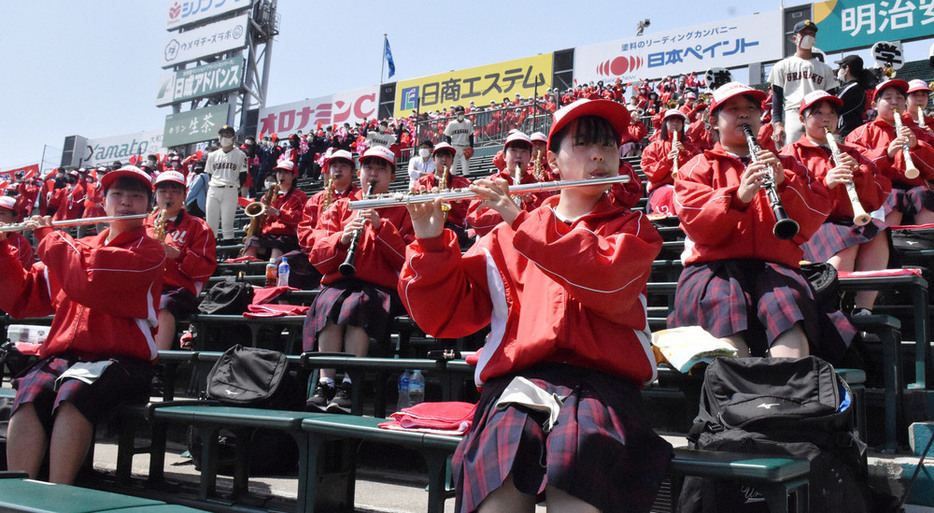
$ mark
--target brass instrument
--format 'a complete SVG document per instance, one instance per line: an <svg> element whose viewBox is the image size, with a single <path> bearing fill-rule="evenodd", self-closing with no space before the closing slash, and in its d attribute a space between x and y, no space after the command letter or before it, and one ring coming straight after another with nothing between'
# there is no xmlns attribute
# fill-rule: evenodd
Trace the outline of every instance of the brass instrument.
<svg viewBox="0 0 934 513"><path fill-rule="evenodd" d="M340 264L338 269L341 274L346 277L353 277L355 274L355 260L358 243L361 233L365 228L364 226L354 232L350 243L348 249L347 255L344 262ZM365 198L371 195L376 182L369 182L364 197Z"/></svg>
<svg viewBox="0 0 934 513"><path fill-rule="evenodd" d="M768 166L769 176L762 182L762 187L765 191L776 220L773 226L773 233L778 239L785 240L791 239L799 232L799 226L797 222L789 218L783 207L774 182L774 168L770 165ZM743 124L743 129L750 152L750 157L754 163L760 162L758 154L761 149L751 128L748 124Z"/></svg>
<svg viewBox="0 0 934 513"><path fill-rule="evenodd" d="M678 162L679 158L679 151L675 145L678 141L679 137L679 131L672 131L672 148L674 152L674 156L672 159L672 170L671 174L673 179L676 179L678 174L679 168Z"/></svg>
<svg viewBox="0 0 934 513"><path fill-rule="evenodd" d="M333 182L333 177L329 176L325 194L320 208L320 212L326 211L333 202L334 189Z"/></svg>
<svg viewBox="0 0 934 513"><path fill-rule="evenodd" d="M533 175L536 181L541 181L543 172L542 157L542 150L538 149L536 155L533 161Z"/></svg>
<svg viewBox="0 0 934 513"><path fill-rule="evenodd" d="M678 108L679 102L680 101L676 99L672 99L668 101L667 106L668 109L674 109Z"/></svg>
<svg viewBox="0 0 934 513"><path fill-rule="evenodd" d="M442 173L441 177L439 181L439 190L443 191L447 190L448 182L449 171L449 167L443 164L442 165ZM442 204L442 210L445 214L449 211L451 207L450 203L446 202Z"/></svg>
<svg viewBox="0 0 934 513"><path fill-rule="evenodd" d="M458 201L486 197L465 188L422 194L415 194L398 192L380 196L370 199L353 201L349 202L349 208L353 210L386 208L403 205L430 203L437 199L452 201ZM509 195L516 195L559 190L567 188L601 185L610 185L618 183L627 183L631 180L628 174L602 178L544 182L515 185L509 187Z"/></svg>
<svg viewBox="0 0 934 513"><path fill-rule="evenodd" d="M516 195L512 198L516 206L522 209L523 204L527 196L525 195ZM519 184L521 181L522 172L522 168L521 163L516 163L516 178L514 179L514 183Z"/></svg>
<svg viewBox="0 0 934 513"><path fill-rule="evenodd" d="M914 164L910 152L909 143L907 142L902 146L902 151L906 168L904 174L907 179L914 179L918 177L920 173ZM896 137L900 136L903 126L900 113L898 109L894 109L894 116L896 133Z"/></svg>
<svg viewBox="0 0 934 513"><path fill-rule="evenodd" d="M153 210L153 213L158 213L153 223L153 231L154 233L153 238L160 242L164 241L166 233L166 227L167 219L166 215L167 209L171 207L171 202L167 202L165 206L161 208L157 205Z"/></svg>
<svg viewBox="0 0 934 513"><path fill-rule="evenodd" d="M251 218L250 223L247 228L243 241L245 245L251 237L260 233L267 217L266 212L270 205L276 201L278 197L279 188L278 184L273 184L265 193L261 201L251 203L244 208L245 214Z"/></svg>
<svg viewBox="0 0 934 513"><path fill-rule="evenodd" d="M50 226L57 228L105 223L116 221L132 220L139 219L144 219L149 217L151 213L145 213L141 214L137 214L121 216L110 216L53 221ZM0 225L0 233L15 232L31 229L26 222L12 224Z"/></svg>
<svg viewBox="0 0 934 513"><path fill-rule="evenodd" d="M846 188L847 194L851 203L854 214L853 220L855 225L860 226L866 225L870 221L870 217L861 204L854 184L851 180L846 183ZM827 141L832 153L834 161L838 164L841 163L839 159L841 152L834 136L829 127L824 127L827 137Z"/></svg>

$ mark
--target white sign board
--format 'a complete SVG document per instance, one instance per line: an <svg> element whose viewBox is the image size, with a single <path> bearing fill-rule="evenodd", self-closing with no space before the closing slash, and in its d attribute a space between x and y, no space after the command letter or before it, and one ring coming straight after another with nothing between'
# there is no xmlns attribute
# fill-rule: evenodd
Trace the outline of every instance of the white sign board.
<svg viewBox="0 0 934 513"><path fill-rule="evenodd" d="M378 105L378 87L360 89L307 100L260 109L257 127L257 135L270 135L275 132L281 137L302 130L304 134L317 129L319 125L324 126L346 122L352 124L376 117Z"/></svg>
<svg viewBox="0 0 934 513"><path fill-rule="evenodd" d="M655 79L682 74L702 72L712 67L730 68L782 58L784 35L782 31L782 20L780 10L712 23L576 48L574 56L574 79L581 83L593 81L614 82L618 78L625 84L641 79Z"/></svg>
<svg viewBox="0 0 934 513"><path fill-rule="evenodd" d="M251 7L253 0L168 0L167 30L174 30L196 22L234 11Z"/></svg>
<svg viewBox="0 0 934 513"><path fill-rule="evenodd" d="M81 155L82 161L84 166L110 165L116 160L126 163L130 156L139 155L144 157L149 154L167 154L167 149L162 145L163 135L163 129L154 129L145 131L94 139L88 139L86 148L81 149L76 147L75 152Z"/></svg>
<svg viewBox="0 0 934 513"><path fill-rule="evenodd" d="M885 67L891 65L892 69L898 70L902 68L904 64L904 56L903 47L901 41L878 41L872 47L871 51L877 67Z"/></svg>
<svg viewBox="0 0 934 513"><path fill-rule="evenodd" d="M180 33L172 33L164 40L161 66L164 68L232 50L245 47L248 15L244 15L239 17L220 21Z"/></svg>

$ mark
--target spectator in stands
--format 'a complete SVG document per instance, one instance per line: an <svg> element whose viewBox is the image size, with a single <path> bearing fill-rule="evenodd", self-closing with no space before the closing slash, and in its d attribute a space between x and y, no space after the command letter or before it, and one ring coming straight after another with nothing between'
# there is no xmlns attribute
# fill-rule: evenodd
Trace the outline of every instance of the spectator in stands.
<svg viewBox="0 0 934 513"><path fill-rule="evenodd" d="M204 218L206 206L209 177L204 171L204 162L196 162L193 166L187 180L188 184L188 192L185 200L187 213L196 217Z"/></svg>
<svg viewBox="0 0 934 513"><path fill-rule="evenodd" d="M8 245L15 256L25 270L29 271L35 262L35 256L33 248L26 238L20 232L7 232L5 237ZM0 226L8 224L14 224L20 222L21 216L16 204L16 199L10 196L2 196L0 199Z"/></svg>
<svg viewBox="0 0 934 513"><path fill-rule="evenodd" d="M302 219L297 228L299 245L305 253L310 253L314 244L314 236L319 220L324 212L340 199L354 196L358 189L353 181L355 167L352 155L344 150L335 150L327 155L324 166L327 183L324 189L318 192L306 201L303 211Z"/></svg>
<svg viewBox="0 0 934 513"><path fill-rule="evenodd" d="M456 151L455 160L450 169L450 174L466 174L468 169L468 157L465 153L469 147L472 154L474 143L474 128L472 122L465 118L465 110L461 105L455 108L456 115L456 119L449 121L443 132L446 140Z"/></svg>
<svg viewBox="0 0 934 513"><path fill-rule="evenodd" d="M66 232L52 230L50 217L33 217L27 223L39 241L38 254L43 264L24 272L3 233L0 237L0 308L15 317L37 317L55 314L48 336L39 349L39 361L13 382L17 392L7 433L7 469L27 472L35 480L48 450L50 482L72 484L93 442L94 425L105 420L124 402L147 402L152 375L152 362L157 355L153 337L165 256L162 246L147 235L141 219L111 221L109 229L98 235L74 241ZM153 189L148 175L132 165L104 175L105 208L110 216L148 213Z"/></svg>
<svg viewBox="0 0 934 513"><path fill-rule="evenodd" d="M431 157L434 146L430 140L426 139L419 144L418 155L411 158L408 165L408 173L410 181L409 188L413 188L416 182L423 176L429 174L433 174L435 170L434 163Z"/></svg>
<svg viewBox="0 0 934 513"><path fill-rule="evenodd" d="M536 166L541 167L539 181L553 181L559 178L552 173L547 161L547 136L541 132L535 132L530 135L530 139L532 144L532 157L531 166L534 175Z"/></svg>
<svg viewBox="0 0 934 513"><path fill-rule="evenodd" d="M801 101L806 94L815 90L833 91L839 86L832 68L819 59L812 51L816 41L817 27L811 20L803 20L795 24L793 31L793 40L796 45L796 54L776 62L771 71L768 80L772 87L773 101L772 113L773 139L777 147L797 141L803 132L798 113Z"/></svg>
<svg viewBox="0 0 934 513"><path fill-rule="evenodd" d="M466 336L492 323L493 330L477 358L475 380L482 393L472 427L453 456L458 511L534 512L536 496L544 491L550 511L618 511L648 512L671 454L671 446L652 431L642 408L639 384L652 380L656 371L645 329L644 293L652 261L661 248L661 239L644 216L612 201L604 186L565 189L532 212L521 211L509 196L505 180L480 180L471 188L489 198L484 206L496 209L504 220L463 256L453 232L444 229L441 202L409 206L417 238L408 248L398 290L412 317L426 333L443 338ZM609 100L581 100L556 112L550 133L548 158L553 169L568 181L618 174L618 143L629 122L625 107Z"/></svg>
<svg viewBox="0 0 934 513"><path fill-rule="evenodd" d="M877 112L877 118L859 127L846 137L847 144L857 147L865 158L873 162L881 172L892 179L892 193L887 203L885 221L888 226L901 225L905 216L913 219L913 224L925 224L934 222L934 192L928 186L928 180L934 179L934 147L928 136L916 126L903 125L900 133L895 130L895 110L904 111L909 87L908 83L900 79L893 79L880 84L876 90L872 106ZM920 175L913 179L906 176L905 146L909 148L910 156Z"/></svg>
<svg viewBox="0 0 934 513"><path fill-rule="evenodd" d="M267 254L263 255L269 260L275 260L284 254L299 249L297 233L297 226L302 219L303 209L308 199L304 192L294 187L295 173L295 164L290 160L282 159L275 169L278 191L273 198L271 203L266 209L264 221L260 228L260 232L255 234L246 241L245 256L257 257L260 251Z"/></svg>
<svg viewBox="0 0 934 513"><path fill-rule="evenodd" d="M371 147L374 146L382 146L387 148L396 143L396 136L390 129L387 121L382 119L379 123L378 128L374 130L368 130L366 134L366 139Z"/></svg>
<svg viewBox="0 0 934 513"><path fill-rule="evenodd" d="M216 234L221 232L223 237L217 237L229 243L234 241L234 224L240 180L240 175L248 173L248 165L246 155L233 145L235 133L232 127L225 125L220 128L218 133L221 148L209 154L205 167L205 174L210 178L205 210L206 220Z"/></svg>
<svg viewBox="0 0 934 513"><path fill-rule="evenodd" d="M160 350L172 350L176 332L176 320L187 320L190 315L197 312L198 297L208 279L216 270L216 242L213 232L204 220L187 214L185 210L186 184L184 176L177 171L165 171L155 179L155 203L160 210L151 214L146 223L147 233L154 238L156 223L161 218L163 225L161 229L165 235L164 240L159 240L166 254L165 273L163 279L158 314L158 330L155 336L156 347Z"/></svg>
<svg viewBox="0 0 934 513"><path fill-rule="evenodd" d="M261 157L263 153L256 143L254 136L250 135L244 137L244 142L240 147L247 159L248 165L248 177L245 184L248 188L247 194L241 194L245 197L251 197L255 195L259 177Z"/></svg>
<svg viewBox="0 0 934 513"><path fill-rule="evenodd" d="M416 181L415 190L420 191L430 191L436 188L440 190L467 188L471 184L470 180L462 176L454 175L451 171L455 157L455 148L449 143L440 143L434 147L432 157L435 169L433 174L424 175ZM450 204L450 209L447 213L445 226L458 234L458 239L465 248L469 243L466 218L469 206L469 201L458 201Z"/></svg>
<svg viewBox="0 0 934 513"><path fill-rule="evenodd" d="M350 211L347 200L341 199L320 216L309 261L323 276L320 282L324 287L314 300L306 318L303 340L303 350L328 352L347 351L359 357L367 356L371 337L381 344L387 344L393 316L403 313L395 291L406 245L413 237L411 221L404 207L356 211ZM345 375L339 387L335 383L336 369L321 369L320 380L306 406L312 410L324 410L334 413L349 413L352 402L352 387L349 375ZM362 187L372 185L372 194L386 193L395 177L395 156L388 148L377 146L368 150L360 159L361 168L358 175ZM340 263L345 262L352 239L356 241L353 263L355 270L350 277L339 272ZM364 191L358 191L350 198L361 199Z"/></svg>
<svg viewBox="0 0 934 513"><path fill-rule="evenodd" d="M66 186L56 191L58 207L52 217L55 221L80 219L83 212L86 195L86 189L82 178L78 170L75 169L68 172L65 179Z"/></svg>
<svg viewBox="0 0 934 513"><path fill-rule="evenodd" d="M709 119L709 110L707 104L698 104L696 111L698 114L696 119L688 128L686 134L695 145L702 151L712 149L716 141L716 134L711 125Z"/></svg>
<svg viewBox="0 0 934 513"><path fill-rule="evenodd" d="M872 80L866 76L872 74L863 68L863 61L858 55L848 55L836 63L840 66L837 76L842 85L837 95L843 102L839 134L843 138L859 126L866 122L866 108L867 104L866 91L872 88Z"/></svg>
<svg viewBox="0 0 934 513"><path fill-rule="evenodd" d="M902 118L905 123L911 125L917 125L927 132L928 136L934 136L934 118L925 114L931 92L929 84L919 79L914 79L909 82L908 96L905 112L902 114Z"/></svg>
<svg viewBox="0 0 934 513"><path fill-rule="evenodd" d="M681 170L675 184L676 212L688 240L683 258L685 266L678 283L673 313L669 316L669 326L699 326L736 348L740 356L798 357L813 354L832 360L840 356L855 332L843 318L839 340L830 339L823 323L828 318L820 315L810 285L799 269L803 253L800 247L822 224L830 211L828 192L807 168L790 156L778 157L763 148L757 155L758 162L752 162L743 127L747 123L755 135L760 125L760 103L767 94L737 82L730 82L715 90L711 107L711 121L720 138L714 149L698 155ZM765 179L771 175L776 192L789 217L798 223L799 231L792 239L780 240L772 233L775 217L763 190Z"/></svg>
<svg viewBox="0 0 934 513"><path fill-rule="evenodd" d="M690 159L701 151L684 135L684 128L686 117L681 110L670 109L664 115L658 137L654 140L644 149L641 159L641 167L649 183L647 187L648 199L646 212L669 215L674 215L673 194L673 186L675 178L675 161L678 169L682 168Z"/></svg>
<svg viewBox="0 0 934 513"><path fill-rule="evenodd" d="M824 91L815 91L805 96L801 105L801 118L806 132L798 141L785 147L781 154L792 156L807 167L828 189L832 203L832 209L827 220L802 247L805 259L812 262L829 262L839 271L873 271L887 268L889 256L888 239L885 233L886 226L882 219L870 218L867 224L861 226L854 223L854 210L846 185L852 182L861 206L867 212L872 212L883 206L891 191L891 181L876 169L875 165L863 157L856 148L839 143L840 157L831 159L827 141L826 127L833 131L838 126L840 109L844 106L842 100ZM874 290L857 291L854 306L854 315L869 315L878 292Z"/></svg>

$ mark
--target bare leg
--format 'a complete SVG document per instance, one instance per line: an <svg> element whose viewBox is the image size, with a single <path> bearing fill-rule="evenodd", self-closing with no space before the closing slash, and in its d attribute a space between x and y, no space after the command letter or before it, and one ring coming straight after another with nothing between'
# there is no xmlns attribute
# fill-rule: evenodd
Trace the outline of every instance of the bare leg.
<svg viewBox="0 0 934 513"><path fill-rule="evenodd" d="M895 210L894 210L885 216L885 221L887 225L892 226L896 225L900 225L902 220L903 214Z"/></svg>
<svg viewBox="0 0 934 513"><path fill-rule="evenodd" d="M345 350L353 354L357 357L363 357L367 356L369 347L369 337L364 329L354 326L346 326L345 334L344 338Z"/></svg>
<svg viewBox="0 0 934 513"><path fill-rule="evenodd" d="M920 212L915 216L915 224L925 224L934 223L934 212L926 209L922 208Z"/></svg>
<svg viewBox="0 0 934 513"><path fill-rule="evenodd" d="M36 479L48 446L47 435L39 419L32 403L27 403L20 406L10 419L8 427L8 437L6 449L9 470L15 470L27 472L30 478Z"/></svg>
<svg viewBox="0 0 934 513"><path fill-rule="evenodd" d="M478 508L478 513L496 513L507 512L514 513L533 512L535 504L535 497L531 495L527 495L520 492L515 486L511 473L506 479L502 486L490 493L481 503Z"/></svg>
<svg viewBox="0 0 934 513"><path fill-rule="evenodd" d="M93 425L75 406L68 402L62 402L57 409L50 444L50 482L61 484L72 484L87 456L93 437Z"/></svg>
<svg viewBox="0 0 934 513"><path fill-rule="evenodd" d="M258 248L254 246L248 246L244 251L244 256L253 257L253 258L257 258L257 254Z"/></svg>
<svg viewBox="0 0 934 513"><path fill-rule="evenodd" d="M318 352L338 352L344 350L344 327L328 321L327 325L318 333ZM336 373L336 369L320 369L320 378L329 378L334 379Z"/></svg>
<svg viewBox="0 0 934 513"><path fill-rule="evenodd" d="M175 330L176 326L175 317L167 310L164 309L159 311L158 318L159 327L155 337L156 346L158 350L171 350L176 336Z"/></svg>
<svg viewBox="0 0 934 513"><path fill-rule="evenodd" d="M797 358L809 355L809 347L807 338L800 324L796 323L793 327L780 334L773 342L769 350L770 356L781 358Z"/></svg>
<svg viewBox="0 0 934 513"><path fill-rule="evenodd" d="M855 263L859 246L851 246L853 247L845 248L828 259L828 261L837 271L846 272L850 272L854 270Z"/></svg>
<svg viewBox="0 0 934 513"><path fill-rule="evenodd" d="M547 507L547 511L551 512L570 513L600 513L600 510L592 505L557 488L550 486L546 486Z"/></svg>
<svg viewBox="0 0 934 513"><path fill-rule="evenodd" d="M861 271L868 271L884 269L888 267L889 253L889 249L887 237L883 233L866 243L859 246L859 251L856 262L855 269ZM858 309L863 308L871 310L878 295L878 291L874 290L866 290L857 292L854 306Z"/></svg>
<svg viewBox="0 0 934 513"><path fill-rule="evenodd" d="M270 251L269 256L270 254L270 260L276 260L283 255L283 253L281 249L275 248L271 248Z"/></svg>
<svg viewBox="0 0 934 513"><path fill-rule="evenodd" d="M729 344L737 349L737 357L749 357L751 354L748 346L745 342L744 334L739 333L726 337L722 338L721 340Z"/></svg>

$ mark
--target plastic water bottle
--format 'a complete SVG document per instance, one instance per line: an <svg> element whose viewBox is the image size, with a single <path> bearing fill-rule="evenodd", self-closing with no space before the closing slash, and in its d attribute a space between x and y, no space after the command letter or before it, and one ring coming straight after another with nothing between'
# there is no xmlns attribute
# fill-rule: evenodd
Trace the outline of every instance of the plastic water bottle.
<svg viewBox="0 0 934 513"><path fill-rule="evenodd" d="M265 287L272 287L276 285L277 281L277 268L274 261L270 260L266 265L265 274Z"/></svg>
<svg viewBox="0 0 934 513"><path fill-rule="evenodd" d="M397 411L400 411L404 408L411 406L409 398L410 374L410 370L405 370L400 374L398 381L398 394Z"/></svg>
<svg viewBox="0 0 934 513"><path fill-rule="evenodd" d="M288 263L286 258L283 258L278 268L278 277L277 282L278 286L289 286L290 267Z"/></svg>
<svg viewBox="0 0 934 513"><path fill-rule="evenodd" d="M425 389L425 378L420 370L414 370L409 380L408 387L408 396L410 405L414 406L424 401Z"/></svg>

